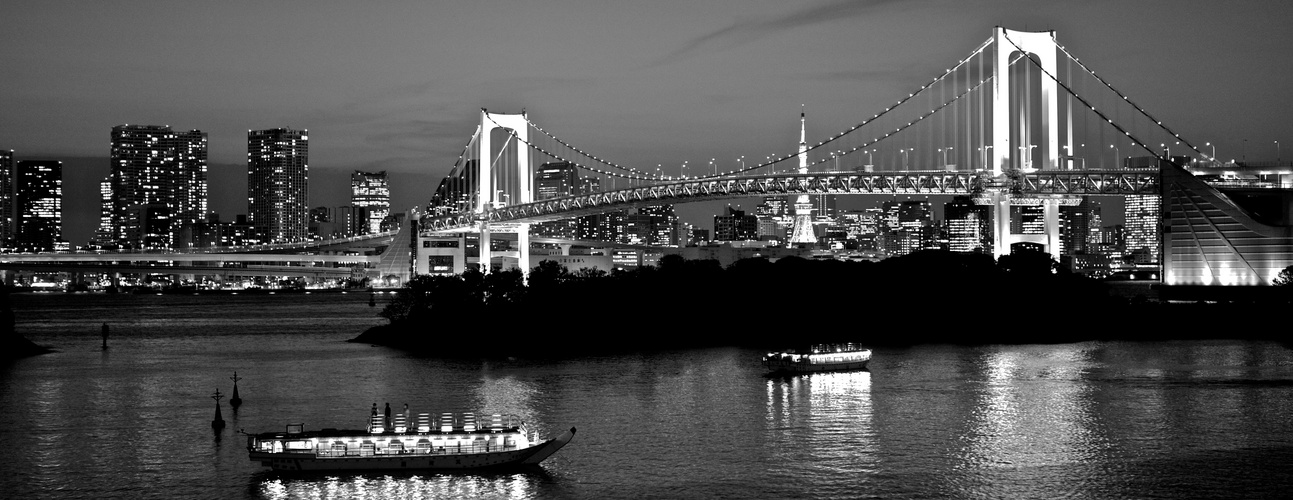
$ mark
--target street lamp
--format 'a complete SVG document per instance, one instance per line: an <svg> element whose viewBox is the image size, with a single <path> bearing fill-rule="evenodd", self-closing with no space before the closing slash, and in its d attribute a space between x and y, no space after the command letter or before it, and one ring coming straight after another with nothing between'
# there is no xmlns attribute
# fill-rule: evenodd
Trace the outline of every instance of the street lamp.
<svg viewBox="0 0 1293 500"><path fill-rule="evenodd" d="M907 149L900 149L900 152L903 154L904 160L903 166L904 170L908 169L909 152L915 148L909 148Z"/></svg>
<svg viewBox="0 0 1293 500"><path fill-rule="evenodd" d="M1246 163L1246 144L1248 141L1248 139L1243 139L1241 151L1241 161L1245 163Z"/></svg>
<svg viewBox="0 0 1293 500"><path fill-rule="evenodd" d="M1277 139L1274 143L1276 147L1277 151L1277 161L1276 163L1278 167L1278 165L1281 159L1280 148L1279 142Z"/></svg>
<svg viewBox="0 0 1293 500"><path fill-rule="evenodd" d="M1215 145L1213 145L1209 142L1208 142L1204 144L1206 145L1204 146L1210 146L1212 151L1212 154L1210 160L1215 163L1217 161Z"/></svg>
<svg viewBox="0 0 1293 500"><path fill-rule="evenodd" d="M711 167L713 167L713 171L715 176L717 176L718 172L716 164L714 163L715 159L711 157L710 163L709 161Z"/></svg>
<svg viewBox="0 0 1293 500"><path fill-rule="evenodd" d="M1119 163L1121 158L1119 149L1114 145L1112 143L1109 147L1115 150L1115 162L1114 167L1117 168L1119 167Z"/></svg>

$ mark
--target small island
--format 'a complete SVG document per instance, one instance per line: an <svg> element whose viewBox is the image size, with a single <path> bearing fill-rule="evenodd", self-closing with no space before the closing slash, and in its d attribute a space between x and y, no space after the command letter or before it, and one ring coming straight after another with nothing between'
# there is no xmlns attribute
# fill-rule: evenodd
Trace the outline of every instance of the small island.
<svg viewBox="0 0 1293 500"><path fill-rule="evenodd" d="M777 348L805 343L862 342L875 346L901 346L927 343L982 344L1007 343L1055 343L1094 340L1155 340L1229 338L1284 340L1280 329L1247 330L1233 327L1236 315L1288 307L1291 287L1266 287L1255 300L1171 303L1117 292L1106 282L1072 274L1043 252L1022 252L993 259L991 255L924 251L876 262L849 262L788 257L777 260L745 259L723 268L714 260L687 261L677 256L662 257L659 266L607 273L596 270L569 271L554 262L543 262L530 273L528 285L516 269L483 274L473 269L460 275L414 277L380 313L390 323L372 328L352 340L440 356L557 356L573 353L603 353L718 346Z"/></svg>

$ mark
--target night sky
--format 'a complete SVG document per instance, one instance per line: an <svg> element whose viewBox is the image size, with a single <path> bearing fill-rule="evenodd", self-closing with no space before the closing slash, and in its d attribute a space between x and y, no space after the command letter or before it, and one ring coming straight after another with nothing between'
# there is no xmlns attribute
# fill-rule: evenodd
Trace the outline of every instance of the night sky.
<svg viewBox="0 0 1293 500"><path fill-rule="evenodd" d="M347 204L349 172L356 169L389 171L394 211L424 204L477 125L480 107L511 114L525 108L535 123L593 154L624 164L646 167L726 161L792 152L797 144L799 104L807 105L809 142L820 140L882 110L970 53L998 24L1016 30L1057 30L1057 40L1089 66L1194 144L1213 143L1222 159L1238 158L1245 138L1247 160L1275 160L1275 141L1286 141L1293 159L1292 1L753 1L669 2L573 0L557 1L383 2L6 2L0 11L0 148L15 150L17 158L65 160L65 238L82 245L97 223L97 182L107 174L110 130L115 124L160 124L209 132L211 207L226 220L246 211L246 130L288 126L310 130L311 206Z"/></svg>

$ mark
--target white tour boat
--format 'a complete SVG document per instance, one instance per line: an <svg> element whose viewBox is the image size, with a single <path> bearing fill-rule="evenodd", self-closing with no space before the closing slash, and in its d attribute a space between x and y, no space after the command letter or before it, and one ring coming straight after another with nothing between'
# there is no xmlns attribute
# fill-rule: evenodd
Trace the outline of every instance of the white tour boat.
<svg viewBox="0 0 1293 500"><path fill-rule="evenodd" d="M772 373L799 373L856 370L865 369L871 357L871 350L854 343L837 343L833 344L816 344L802 351L792 350L767 353L763 359L764 366Z"/></svg>
<svg viewBox="0 0 1293 500"><path fill-rule="evenodd" d="M437 425L433 426L429 413L419 413L415 418L405 414L395 415L388 424L385 415L373 415L366 430L343 430L326 428L307 432L302 424L288 424L284 432L270 432L248 435L249 458L275 470L293 471L330 470L443 470L493 468L539 463L571 441L575 433L573 427L554 438L540 441L524 423L514 416L495 415L483 416L479 422L473 413L442 414Z"/></svg>

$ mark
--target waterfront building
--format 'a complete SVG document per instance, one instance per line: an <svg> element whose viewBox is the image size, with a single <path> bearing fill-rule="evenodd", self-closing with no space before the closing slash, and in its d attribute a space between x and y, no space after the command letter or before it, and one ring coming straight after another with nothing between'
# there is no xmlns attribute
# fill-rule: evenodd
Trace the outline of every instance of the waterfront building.
<svg viewBox="0 0 1293 500"><path fill-rule="evenodd" d="M387 173L383 171L374 173L359 171L355 171L351 177L351 206L356 207L361 207L366 209L367 218L358 225L356 234L371 234L381 232L382 221L390 214L390 194Z"/></svg>
<svg viewBox="0 0 1293 500"><path fill-rule="evenodd" d="M1044 206L1038 205L1010 206L1011 218L1011 222L1010 226L1012 234L1045 234Z"/></svg>
<svg viewBox="0 0 1293 500"><path fill-rule="evenodd" d="M7 247L12 240L15 230L15 198L14 181L15 173L14 150L0 150L0 247Z"/></svg>
<svg viewBox="0 0 1293 500"><path fill-rule="evenodd" d="M16 162L14 182L15 193L14 200L15 213L14 236L15 247L20 251L43 252L67 248L62 239L62 162L49 160L21 160Z"/></svg>
<svg viewBox="0 0 1293 500"><path fill-rule="evenodd" d="M260 239L266 243L281 243L302 241L308 238L308 130L296 130L289 128L248 130L248 221L255 229Z"/></svg>

